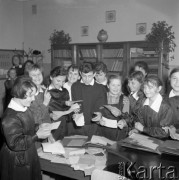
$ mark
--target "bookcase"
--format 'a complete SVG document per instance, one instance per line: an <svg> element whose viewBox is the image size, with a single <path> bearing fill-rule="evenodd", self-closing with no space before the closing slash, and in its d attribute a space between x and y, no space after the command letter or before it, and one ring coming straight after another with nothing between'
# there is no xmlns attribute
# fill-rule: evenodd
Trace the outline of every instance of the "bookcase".
<svg viewBox="0 0 179 180"><path fill-rule="evenodd" d="M81 43L75 44L63 45L52 47L52 68L59 65L67 67L73 63L79 65L85 61L96 62L101 61L106 64L108 68L109 74L121 74L125 79L130 71L130 70L137 61L143 61L147 63L149 67L149 74L155 75L159 76L162 80L166 80L168 76L167 62L167 56L163 57L159 57L161 56L155 52L155 46L144 41L129 41L125 42L117 42L95 43Z"/></svg>

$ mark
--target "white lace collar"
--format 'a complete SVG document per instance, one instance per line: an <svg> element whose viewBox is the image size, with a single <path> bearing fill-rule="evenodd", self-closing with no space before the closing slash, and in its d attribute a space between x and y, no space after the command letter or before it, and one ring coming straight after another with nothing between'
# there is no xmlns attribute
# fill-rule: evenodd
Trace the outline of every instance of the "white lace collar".
<svg viewBox="0 0 179 180"><path fill-rule="evenodd" d="M15 101L14 102L14 98L12 98L8 106L8 108L10 108L16 111L18 111L25 112L27 109L27 107L24 107L19 104Z"/></svg>
<svg viewBox="0 0 179 180"><path fill-rule="evenodd" d="M163 99L163 97L159 94L158 94L155 100L150 107L152 109L156 112L158 113L159 109L160 109L161 103ZM143 106L146 105L150 106L149 105L149 98L147 98L144 103Z"/></svg>

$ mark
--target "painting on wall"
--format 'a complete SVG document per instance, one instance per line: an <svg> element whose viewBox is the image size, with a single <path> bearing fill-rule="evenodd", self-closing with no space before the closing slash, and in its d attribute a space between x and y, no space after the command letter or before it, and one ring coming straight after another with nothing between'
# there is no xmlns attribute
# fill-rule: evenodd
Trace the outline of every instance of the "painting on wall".
<svg viewBox="0 0 179 180"><path fill-rule="evenodd" d="M147 24L145 23L137 23L136 26L136 33L137 35L146 34L146 32Z"/></svg>
<svg viewBox="0 0 179 180"><path fill-rule="evenodd" d="M81 36L88 36L89 34L89 27L87 26L82 26L81 29Z"/></svg>
<svg viewBox="0 0 179 180"><path fill-rule="evenodd" d="M113 22L117 21L116 20L116 11L114 10L110 11L106 11L106 23Z"/></svg>

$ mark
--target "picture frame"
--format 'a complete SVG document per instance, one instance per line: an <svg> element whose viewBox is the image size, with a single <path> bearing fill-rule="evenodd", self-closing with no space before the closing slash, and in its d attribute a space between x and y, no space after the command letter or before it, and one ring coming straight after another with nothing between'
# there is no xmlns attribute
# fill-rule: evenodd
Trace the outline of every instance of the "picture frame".
<svg viewBox="0 0 179 180"><path fill-rule="evenodd" d="M110 10L112 11L106 11L106 15L105 13L106 17L106 23L115 22L116 20L116 11L114 10Z"/></svg>
<svg viewBox="0 0 179 180"><path fill-rule="evenodd" d="M147 28L147 23L137 23L136 26L136 35L146 34Z"/></svg>
<svg viewBox="0 0 179 180"><path fill-rule="evenodd" d="M81 36L88 36L89 34L89 27L87 26L82 26L81 29Z"/></svg>

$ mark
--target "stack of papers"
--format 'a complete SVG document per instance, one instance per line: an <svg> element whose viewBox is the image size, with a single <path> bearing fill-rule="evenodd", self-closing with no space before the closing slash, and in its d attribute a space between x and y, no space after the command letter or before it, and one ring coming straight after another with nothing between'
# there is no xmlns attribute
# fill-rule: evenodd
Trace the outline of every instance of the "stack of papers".
<svg viewBox="0 0 179 180"><path fill-rule="evenodd" d="M106 146L109 145L107 144L112 145L116 143L117 142L108 139L102 136L99 136L93 135L91 139L90 143L94 144L98 144Z"/></svg>
<svg viewBox="0 0 179 180"><path fill-rule="evenodd" d="M48 152L54 154L65 154L65 150L63 146L60 141L57 141L53 143L46 142L48 143L42 143L43 150L44 152Z"/></svg>

